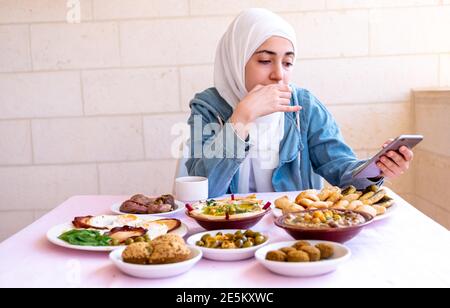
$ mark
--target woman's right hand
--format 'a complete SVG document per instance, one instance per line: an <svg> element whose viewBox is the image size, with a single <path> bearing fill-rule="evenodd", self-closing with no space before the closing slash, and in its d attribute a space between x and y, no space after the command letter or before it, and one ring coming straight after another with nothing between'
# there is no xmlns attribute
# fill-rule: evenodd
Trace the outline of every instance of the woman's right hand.
<svg viewBox="0 0 450 308"><path fill-rule="evenodd" d="M235 129L240 137L244 139L248 136L248 129L242 128L253 122L258 118L277 112L295 112L300 110L301 106L290 106L290 101L292 93L288 85L282 84L273 84L265 86L259 85L255 86L244 98L241 102L239 102L230 120L230 122L234 124Z"/></svg>

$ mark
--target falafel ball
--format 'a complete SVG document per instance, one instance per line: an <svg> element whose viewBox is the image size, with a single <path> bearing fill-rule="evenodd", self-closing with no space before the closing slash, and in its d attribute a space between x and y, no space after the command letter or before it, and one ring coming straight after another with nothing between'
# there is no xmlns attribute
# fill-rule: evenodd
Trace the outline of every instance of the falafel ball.
<svg viewBox="0 0 450 308"><path fill-rule="evenodd" d="M284 262L286 259L286 255L283 251L277 250L275 251L271 251L267 252L266 256L266 260L276 261L280 261Z"/></svg>
<svg viewBox="0 0 450 308"><path fill-rule="evenodd" d="M153 250L151 255L149 256L148 261L151 264L163 264L180 262L188 259L191 253L190 249L186 245L184 241L180 236L173 234L165 234L167 235L162 235L156 238L149 243Z"/></svg>
<svg viewBox="0 0 450 308"><path fill-rule="evenodd" d="M146 242L139 242L128 245L122 253L122 257L123 261L127 263L138 264L148 264L148 260L150 256L152 253L152 247Z"/></svg>
<svg viewBox="0 0 450 308"><path fill-rule="evenodd" d="M287 260L289 262L309 262L310 260L309 256L306 252L299 250L295 250L297 251L292 251L288 253Z"/></svg>
<svg viewBox="0 0 450 308"><path fill-rule="evenodd" d="M302 246L300 250L306 252L309 256L310 261L319 261L321 258L321 253L319 249L313 246Z"/></svg>
<svg viewBox="0 0 450 308"><path fill-rule="evenodd" d="M286 255L291 251L296 251L297 249L293 247L282 247L284 248L280 248L279 250L284 252Z"/></svg>
<svg viewBox="0 0 450 308"><path fill-rule="evenodd" d="M311 246L311 245L308 241L300 240L302 241L298 241L292 245L292 247L298 250L300 250L302 246Z"/></svg>
<svg viewBox="0 0 450 308"><path fill-rule="evenodd" d="M322 259L327 259L334 255L334 248L331 244L325 243L320 243L314 246L320 250L321 258Z"/></svg>

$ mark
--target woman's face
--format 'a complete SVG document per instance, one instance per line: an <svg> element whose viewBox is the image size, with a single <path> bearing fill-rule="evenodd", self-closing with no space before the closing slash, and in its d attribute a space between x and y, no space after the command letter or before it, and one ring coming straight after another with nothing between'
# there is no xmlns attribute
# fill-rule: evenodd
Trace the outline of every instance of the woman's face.
<svg viewBox="0 0 450 308"><path fill-rule="evenodd" d="M247 91L251 91L256 85L283 84L288 84L291 77L294 62L294 52L292 44L289 40L281 37L273 36L266 40L255 52L246 64L245 71L245 84Z"/></svg>

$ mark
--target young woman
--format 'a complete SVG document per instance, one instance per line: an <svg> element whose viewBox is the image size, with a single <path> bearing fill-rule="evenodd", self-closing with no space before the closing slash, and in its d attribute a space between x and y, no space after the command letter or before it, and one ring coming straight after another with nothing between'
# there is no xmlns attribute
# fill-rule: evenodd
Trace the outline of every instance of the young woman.
<svg viewBox="0 0 450 308"><path fill-rule="evenodd" d="M322 103L309 92L290 83L297 53L295 32L291 26L279 16L265 9L249 9L242 12L231 24L219 43L216 55L214 71L214 87L197 94L190 103L191 115L188 122L191 127L190 157L186 163L189 175L209 177L209 198L229 193L239 193L301 190L322 187L321 176L333 185L342 186L352 184L360 189L372 184L381 185L384 176L393 178L407 170L414 154L408 148L402 147L399 153L391 151L377 163L383 175L378 178L356 179L351 176L353 170L364 162L357 159L350 147L346 145L334 119Z"/></svg>

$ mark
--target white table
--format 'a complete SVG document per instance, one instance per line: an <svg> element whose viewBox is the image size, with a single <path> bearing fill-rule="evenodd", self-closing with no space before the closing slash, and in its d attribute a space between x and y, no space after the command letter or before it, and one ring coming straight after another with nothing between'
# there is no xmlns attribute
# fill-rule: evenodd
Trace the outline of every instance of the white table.
<svg viewBox="0 0 450 308"><path fill-rule="evenodd" d="M424 215L394 193L389 192L395 198L397 210L390 217L373 223L364 228L360 234L346 244L352 251L351 259L339 267L337 271L326 275L309 278L292 278L279 276L268 271L254 259L235 262L220 262L203 259L189 272L173 278L150 280L136 279L123 274L109 262L107 253L77 251L56 246L48 242L45 236L48 229L55 225L72 220L76 216L103 214L109 213L110 204L125 200L127 196L74 196L40 219L0 244L0 287L181 287L367 287L450 287L450 240L448 230ZM273 224L273 216L269 213L254 229L268 233L271 241L283 241L292 239L288 234ZM190 227L190 234L201 231L194 221L186 217L184 213L176 218L180 218ZM257 196L265 200L272 201L285 193L265 193ZM287 193L292 198L296 197L296 192Z"/></svg>

